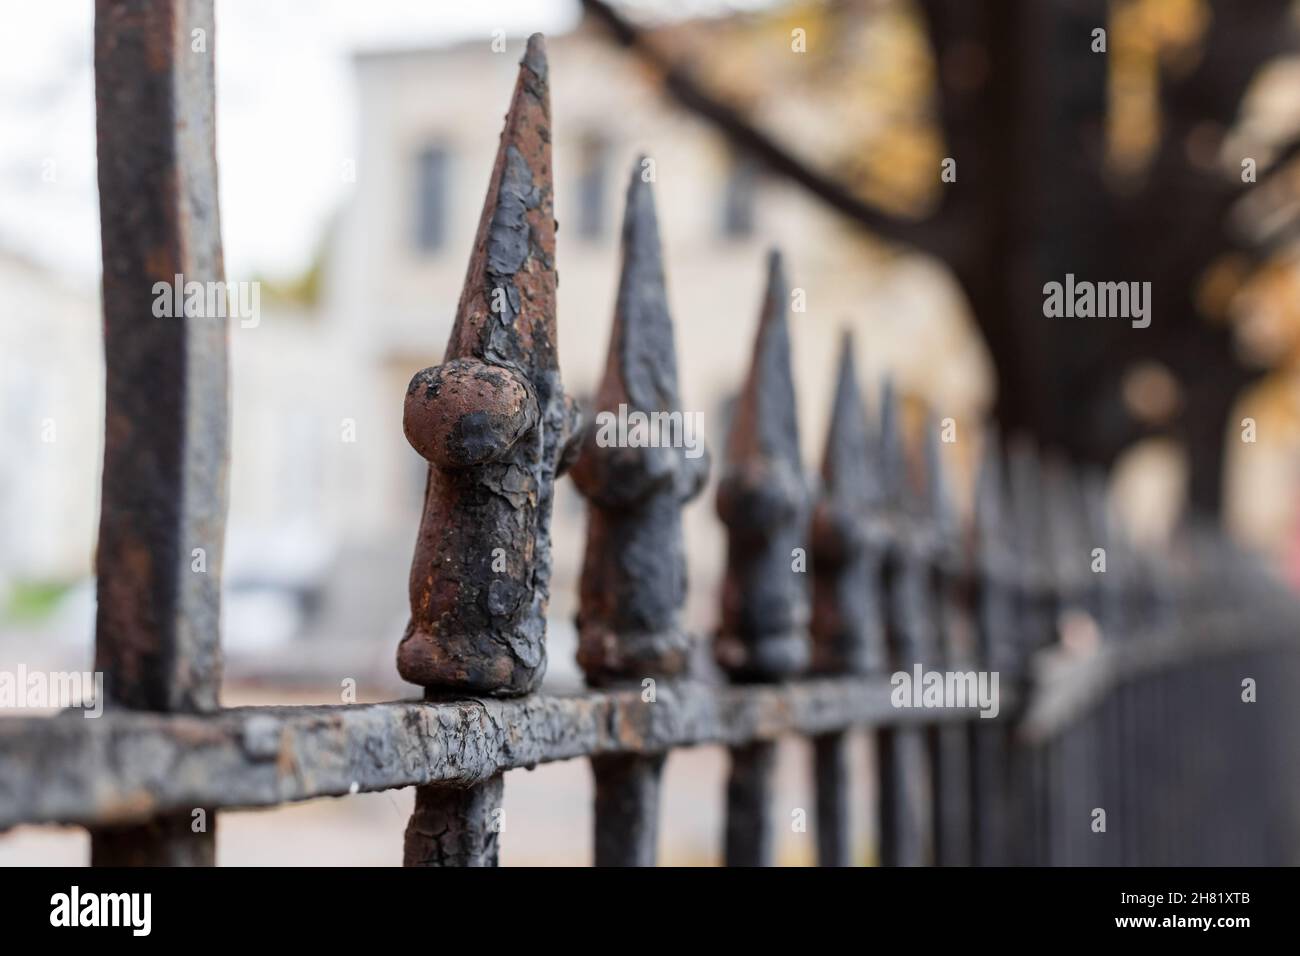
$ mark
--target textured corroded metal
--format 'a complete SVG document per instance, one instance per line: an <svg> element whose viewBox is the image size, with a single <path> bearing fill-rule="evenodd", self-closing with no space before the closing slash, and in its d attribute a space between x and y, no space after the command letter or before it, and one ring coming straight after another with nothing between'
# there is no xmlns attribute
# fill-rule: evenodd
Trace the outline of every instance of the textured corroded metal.
<svg viewBox="0 0 1300 956"><path fill-rule="evenodd" d="M551 560L549 527L555 480L576 455L578 415L561 388L556 338L556 275L548 68L542 36L528 40L504 126L444 363L416 373L407 391L403 426L409 442L429 463L426 497L410 575L411 619L397 651L397 667L404 680L424 686L429 697L452 692L505 696L523 695L538 687L546 668L545 634ZM501 811L499 778L462 791L447 787L421 786L406 837L406 865L494 865L498 834L483 821Z"/></svg>
<svg viewBox="0 0 1300 956"><path fill-rule="evenodd" d="M767 287L761 307L751 367L737 402L726 451L726 466L717 490L717 510L728 531L728 554L722 601L722 619L715 645L716 658L723 669L738 679L781 679L805 670L810 657L807 629L810 615L807 574L800 571L799 557L805 558L811 493L801 467L788 324L789 292L779 252L769 255Z"/></svg>
<svg viewBox="0 0 1300 956"><path fill-rule="evenodd" d="M655 865L657 852L659 797L665 754L616 754L593 757L591 761L595 783L595 831L594 861L596 866L633 866L646 867Z"/></svg>
<svg viewBox="0 0 1300 956"><path fill-rule="evenodd" d="M1022 673L1022 661L1015 629L1016 566L1005 520L1005 492L1000 444L996 431L989 426L985 432L981 461L976 481L973 524L974 600L976 607L976 659L980 668L998 674L1002 700L998 719L973 721L969 726L972 766L971 808L973 862L979 865L1004 865L1011 860L1009 844L1012 836L1010 804L1012 798L1011 729L1013 716L1008 693L1018 687Z"/></svg>
<svg viewBox="0 0 1300 956"><path fill-rule="evenodd" d="M882 505L889 516L892 533L887 557L889 586L887 598L887 642L894 667L910 669L915 663L928 664L934 662L939 653L936 610L934 604L933 571L935 556L935 531L927 517L928 503L926 490L917 480L917 471L910 464L904 440L897 392L889 380L882 389L880 435L878 452L884 490Z"/></svg>
<svg viewBox="0 0 1300 956"><path fill-rule="evenodd" d="M852 338L847 332L842 340L840 361L822 465L820 491L812 519L813 608L811 620L812 670L819 673L877 673L886 666L880 585L882 542L872 535L871 510L879 495L879 481L873 470L864 407L854 368Z"/></svg>
<svg viewBox="0 0 1300 956"><path fill-rule="evenodd" d="M409 443L430 463L427 493L410 576L411 619L398 650L398 670L407 681L429 688L493 695L525 694L538 686L545 669L545 623L550 571L549 524L555 477L563 469L577 423L573 406L562 393L557 357L555 240L547 62L541 36L530 37L507 116L454 325L442 365L416 373L406 395L404 426Z"/></svg>
<svg viewBox="0 0 1300 956"><path fill-rule="evenodd" d="M425 786L416 788L415 807L404 834L404 866L494 867L499 861L499 837L503 823L503 777L497 774L481 784L463 789Z"/></svg>
<svg viewBox="0 0 1300 956"><path fill-rule="evenodd" d="M729 867L766 867L774 864L776 831L773 810L773 783L776 771L777 745L771 741L755 741L730 749L730 767L727 781L724 862Z"/></svg>
<svg viewBox="0 0 1300 956"><path fill-rule="evenodd" d="M680 619L687 585L681 514L683 504L699 492L707 475L708 459L680 406L675 351L652 188L643 177L643 162L636 162L629 181L622 238L622 268L604 378L595 400L596 422L588 430L572 476L590 506L578 621L578 659L589 684L601 685L678 675L687 669L692 642ZM619 755L591 761L596 785L595 858L597 865L654 865L662 756ZM636 422L640 431L619 436L617 422Z"/></svg>
<svg viewBox="0 0 1300 956"><path fill-rule="evenodd" d="M1021 643L1020 654L1027 658L1040 648L1054 641L1057 633L1058 602L1052 588L1054 582L1040 457L1036 448L1029 439L1022 435L1013 437L1008 444L1008 504L1006 512L1017 559L1017 635Z"/></svg>
<svg viewBox="0 0 1300 956"><path fill-rule="evenodd" d="M1093 587L1091 565L1093 548L1085 521L1086 511L1080 486L1070 465L1056 454L1045 456L1041 469L1049 570L1052 577L1050 585L1058 615L1067 612L1078 614L1091 610L1090 593Z"/></svg>
<svg viewBox="0 0 1300 956"><path fill-rule="evenodd" d="M967 555L944 468L941 436L945 427L928 416L923 434L927 548L931 560L932 602L937 633L934 665L950 672L966 673L974 669L974 624L971 606ZM931 771L935 862L940 865L963 866L972 862L971 752L968 728L939 725L930 729ZM955 423L951 435L956 439Z"/></svg>
<svg viewBox="0 0 1300 956"><path fill-rule="evenodd" d="M750 370L737 401L727 446L726 467L717 491L717 511L728 531L728 552L722 599L722 619L713 650L720 666L736 680L773 680L787 678L806 670L810 660L808 628L810 614L806 548L812 496L801 466L788 325L789 293L779 252L769 255L767 288L762 303ZM729 865L771 865L774 852L771 812L775 758L774 743L755 743L732 751L728 782L725 859Z"/></svg>
<svg viewBox="0 0 1300 956"><path fill-rule="evenodd" d="M856 725L972 719L972 711L927 712L892 708L889 683L882 677L841 677L766 685L731 686L689 680L659 681L656 703L648 706L639 688L593 691L573 696L532 695L513 699L475 698L443 702L401 701L364 705L240 708L199 715L106 712L100 719L85 720L77 710L55 718L0 718L0 830L23 823L128 823L195 806L259 807L318 797L432 784L463 788L485 783L502 771L591 755L630 754L647 756L701 744L735 746L788 734L817 735Z"/></svg>
<svg viewBox="0 0 1300 956"><path fill-rule="evenodd" d="M1006 506L1006 490L1000 440L991 427L986 433L976 485L974 507L974 553L977 569L975 585L979 619L977 634L977 657L985 668L999 672L1005 679L1019 680L1022 665L1021 643L1016 632L1015 607L1019 569Z"/></svg>
<svg viewBox="0 0 1300 956"><path fill-rule="evenodd" d="M848 866L852 864L851 795L850 748L851 736L843 731L815 736L813 741L816 814L817 862L819 866L828 867Z"/></svg>
<svg viewBox="0 0 1300 956"><path fill-rule="evenodd" d="M973 665L976 655L975 627L971 611L973 599L971 554L956 511L945 469L941 435L944 427L932 418L927 418L924 434L924 476L926 491L926 523L928 531L927 546L930 557L934 592L933 607L936 632L937 658L950 668L962 669Z"/></svg>
<svg viewBox="0 0 1300 956"><path fill-rule="evenodd" d="M879 673L886 668L880 585L883 543L873 524L872 505L880 495L878 476L874 473L866 417L854 367L852 336L844 333L821 472L821 482L812 522L813 611L811 620L812 670L819 673ZM819 866L844 866L851 861L848 734L837 733L818 736L813 743L817 805L816 826Z"/></svg>
<svg viewBox="0 0 1300 956"><path fill-rule="evenodd" d="M578 660L590 684L678 674L685 670L691 643L680 619L687 588L681 514L683 504L699 492L707 475L708 459L701 444L692 447L680 403L672 323L669 312L652 189L636 163L627 190L622 267L605 373L594 404L596 420L588 430L571 476L590 504L587 543L581 586ZM628 421L630 416L646 416L648 424L639 436L621 444L611 422Z"/></svg>
<svg viewBox="0 0 1300 956"><path fill-rule="evenodd" d="M95 67L106 374L106 425L97 568L96 670L103 672L108 707L156 711L198 712L216 709L220 677L219 608L227 481L227 320L220 316L156 314L157 284L223 281L215 154L213 17L211 0L99 0L95 18ZM193 833L187 815L138 827L92 833L92 860L97 865L213 863L214 814L205 833ZM206 38L202 52L191 48L196 29Z"/></svg>
<svg viewBox="0 0 1300 956"><path fill-rule="evenodd" d="M884 493L879 507L889 518L890 538L884 566L886 597L886 642L890 669L912 675L915 665L932 665L936 647L933 629L932 597L927 531L918 520L918 496L908 469L897 397L891 381L887 380L882 392L877 453ZM928 745L924 730L885 728L876 731L876 761L878 774L879 856L882 865L913 866L929 864L933 858L933 802Z"/></svg>

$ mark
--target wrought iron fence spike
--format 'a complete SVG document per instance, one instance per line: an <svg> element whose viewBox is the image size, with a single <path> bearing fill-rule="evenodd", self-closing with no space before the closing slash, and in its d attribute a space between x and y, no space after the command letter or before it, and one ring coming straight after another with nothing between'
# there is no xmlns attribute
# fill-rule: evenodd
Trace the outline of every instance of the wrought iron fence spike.
<svg viewBox="0 0 1300 956"><path fill-rule="evenodd" d="M814 589L811 629L813 648L813 670L822 673L866 673L883 670L885 663L883 607L879 591L881 542L872 542L869 532L872 481L866 417L854 365L852 335L846 331L842 337L839 365L822 464L822 481L814 512L811 535Z"/></svg>
<svg viewBox="0 0 1300 956"><path fill-rule="evenodd" d="M869 435L864 404L855 369L853 335L846 329L841 338L837 375L821 469L824 493L847 508L865 509L874 498L873 491L879 484L871 469Z"/></svg>
<svg viewBox="0 0 1300 956"><path fill-rule="evenodd" d="M932 411L928 411L925 418L923 450L924 454L924 478L928 516L940 535L949 539L954 535L957 517L944 465L944 455L940 434L939 424Z"/></svg>
<svg viewBox="0 0 1300 956"><path fill-rule="evenodd" d="M882 384L877 441L877 455L884 502L888 507L901 508L909 496L909 478L896 388L892 376L887 376Z"/></svg>
<svg viewBox="0 0 1300 956"><path fill-rule="evenodd" d="M728 443L726 469L717 491L717 512L728 529L728 555L720 629L714 646L721 667L739 678L775 679L801 672L808 664L807 526L810 508L810 490L801 466L788 325L788 292L780 254L774 250L768 257L768 277L758 325L751 367L737 402Z"/></svg>
<svg viewBox="0 0 1300 956"><path fill-rule="evenodd" d="M421 686L480 694L515 695L535 690L545 670L545 638L550 566L549 522L555 478L571 454L577 422L574 406L562 393L556 353L556 280L548 80L544 41L536 34L528 42L505 123L460 301L443 364L417 372L407 390L403 428L411 445L430 463L429 486L410 576L411 619L398 651L398 669L405 679Z"/></svg>
<svg viewBox="0 0 1300 956"><path fill-rule="evenodd" d="M578 660L591 684L676 674L686 670L690 641L679 620L686 593L686 568L681 519L682 504L700 492L708 471L708 459L696 421L679 408L675 348L652 187L641 179L639 160L628 183L623 233L622 267L604 377L595 401L596 422L587 431L572 477L590 505L586 553L581 582ZM662 414L660 428L647 416Z"/></svg>

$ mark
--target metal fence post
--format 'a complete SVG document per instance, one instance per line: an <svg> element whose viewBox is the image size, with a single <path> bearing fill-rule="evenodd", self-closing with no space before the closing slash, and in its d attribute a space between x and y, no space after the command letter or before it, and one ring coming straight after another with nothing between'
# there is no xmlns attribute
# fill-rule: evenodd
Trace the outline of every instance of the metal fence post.
<svg viewBox="0 0 1300 956"><path fill-rule="evenodd" d="M949 496L942 458L939 424L927 416L925 432L926 532L925 547L931 556L932 597L936 635L935 663L949 671L970 672L975 663L973 625L969 611L970 598L967 557L959 535L957 517ZM973 859L971 790L972 760L969 729L965 723L944 721L930 729L935 863L954 867L970 865Z"/></svg>
<svg viewBox="0 0 1300 956"><path fill-rule="evenodd" d="M879 495L878 478L872 474L868 430L854 365L852 336L845 332L841 345L841 354L821 472L821 486L812 521L813 604L811 621L812 671L819 674L881 674L886 666L879 577L882 541L872 533L871 502ZM849 866L852 856L850 824L849 733L839 731L814 737L818 863L824 866Z"/></svg>
<svg viewBox="0 0 1300 956"><path fill-rule="evenodd" d="M930 564L917 539L914 493L911 489L895 393L888 381L882 395L878 455L884 486L883 502L892 525L883 578L886 601L886 641L892 669L911 673L915 665L932 664L935 646L930 592ZM879 861L884 866L925 866L933 861L932 826L933 812L926 730L922 727L880 727L876 732L876 754L879 783Z"/></svg>
<svg viewBox="0 0 1300 956"><path fill-rule="evenodd" d="M751 368L737 403L727 447L726 466L717 491L717 511L728 531L728 554L722 601L722 618L714 648L719 665L735 679L769 681L795 676L807 667L810 654L808 640L809 606L807 577L796 564L804 553L811 495L801 468L787 317L790 296L778 252L769 256L767 287L761 309ZM774 848L770 809L776 743L761 740L732 750L725 860L732 865L769 865L773 860Z"/></svg>
<svg viewBox="0 0 1300 956"><path fill-rule="evenodd" d="M588 429L572 477L589 504L587 545L581 583L578 659L590 685L640 684L686 672L692 641L680 622L687 588L681 512L684 503L699 493L707 476L708 460L702 444L686 444L699 434L687 428L678 393L676 359L652 189L636 162L629 181L623 232L623 261L605 374L596 399L596 427ZM655 862L659 783L664 756L617 756L592 758L596 787L595 864L651 866ZM618 422L645 425L644 439L619 441ZM642 694L646 707L656 706L653 696Z"/></svg>
<svg viewBox="0 0 1300 956"><path fill-rule="evenodd" d="M562 391L557 358L555 301L556 277L548 76L544 40L536 34L528 41L502 135L458 310L442 365L416 372L406 394L404 429L410 444L430 463L425 504L410 575L411 619L396 655L399 673L434 696L451 692L513 697L536 689L545 670L545 637L550 568L549 522L555 480L575 450L576 411ZM496 834L483 828L476 815L502 788L494 779L466 794L422 787L406 840L406 861L409 865L494 863ZM430 819L453 830L441 836L426 824Z"/></svg>
<svg viewBox="0 0 1300 956"><path fill-rule="evenodd" d="M1022 690L1021 662L1015 617L1015 584L1017 571L1009 542L1000 444L992 427L986 433L974 501L974 547L978 660L983 668L999 675L999 687L1015 694ZM970 722L972 764L971 814L974 863L984 866L1005 865L1011 860L1012 769L1015 713L1004 705L996 718Z"/></svg>
<svg viewBox="0 0 1300 956"><path fill-rule="evenodd" d="M108 708L190 713L216 710L220 677L219 614L227 471L227 316L158 313L158 284L172 305L174 283L220 283L224 278L217 195L214 120L213 14L211 0L98 0L95 19L95 67L106 372L106 428L97 570L96 670L104 672ZM195 807L193 812L162 817L143 825L97 828L91 832L93 865L214 864L215 811ZM202 49L193 46L194 31L201 31Z"/></svg>

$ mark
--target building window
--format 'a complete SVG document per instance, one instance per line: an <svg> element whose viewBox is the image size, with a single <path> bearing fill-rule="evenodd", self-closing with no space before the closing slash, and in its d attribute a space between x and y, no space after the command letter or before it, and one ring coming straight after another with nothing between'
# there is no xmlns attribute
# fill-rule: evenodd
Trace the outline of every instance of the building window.
<svg viewBox="0 0 1300 956"><path fill-rule="evenodd" d="M421 149L416 158L416 248L423 253L433 253L441 248L446 239L448 212L448 200L449 158L447 150L439 145Z"/></svg>
<svg viewBox="0 0 1300 956"><path fill-rule="evenodd" d="M759 165L752 159L745 156L735 156L732 162L724 188L722 216L722 234L728 238L744 238L750 236L754 229L755 210L759 173Z"/></svg>
<svg viewBox="0 0 1300 956"><path fill-rule="evenodd" d="M604 237L608 221L606 202L609 156L609 147L607 142L599 136L587 136L581 143L579 173L575 193L578 198L577 231L582 240L595 240Z"/></svg>

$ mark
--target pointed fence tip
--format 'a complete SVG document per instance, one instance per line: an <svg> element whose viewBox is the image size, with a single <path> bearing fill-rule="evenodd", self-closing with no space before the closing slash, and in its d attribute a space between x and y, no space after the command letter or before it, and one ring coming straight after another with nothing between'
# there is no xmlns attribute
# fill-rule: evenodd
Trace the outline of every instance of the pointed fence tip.
<svg viewBox="0 0 1300 956"><path fill-rule="evenodd" d="M625 198L625 224L632 224L646 215L655 216L653 192L652 185L642 174L643 165L647 157L643 154L638 154L631 167Z"/></svg>
<svg viewBox="0 0 1300 956"><path fill-rule="evenodd" d="M873 478L869 472L870 456L867 422L854 362L851 335L846 331L843 337L837 376L835 383L822 465L822 476L825 487L829 493L865 503L873 488Z"/></svg>
<svg viewBox="0 0 1300 956"><path fill-rule="evenodd" d="M783 255L779 249L773 248L768 252L767 265L767 280L765 319L771 318L773 313L785 314L788 284L786 279Z"/></svg>
<svg viewBox="0 0 1300 956"><path fill-rule="evenodd" d="M976 493L975 500L977 507L991 507L994 513L998 512L998 506L1002 492L1001 485L1003 479L1002 456L1002 439L996 424L990 423L985 426L982 439L978 469L976 476Z"/></svg>
<svg viewBox="0 0 1300 956"><path fill-rule="evenodd" d="M545 37L541 32L531 34L527 42L524 56L521 63L544 81L547 77L548 64Z"/></svg>
<svg viewBox="0 0 1300 956"><path fill-rule="evenodd" d="M649 184L634 169L628 185L622 232L622 262L614 317L615 331L610 340L610 367L613 375L623 377L627 397L642 411L676 410L678 404L675 347L665 282L663 257L654 197Z"/></svg>
<svg viewBox="0 0 1300 956"><path fill-rule="evenodd" d="M841 369L847 365L852 371L855 340L853 329L846 327L841 330L840 341L840 359Z"/></svg>
<svg viewBox="0 0 1300 956"><path fill-rule="evenodd" d="M924 449L925 479L930 505L935 517L946 519L950 517L952 504L948 497L947 481L942 443L940 434L941 420L937 418L933 410L927 408L924 421L925 433Z"/></svg>
<svg viewBox="0 0 1300 956"><path fill-rule="evenodd" d="M878 436L878 457L882 485L888 498L896 500L905 495L908 483L897 393L891 373L884 378L881 388L880 409L880 420Z"/></svg>

